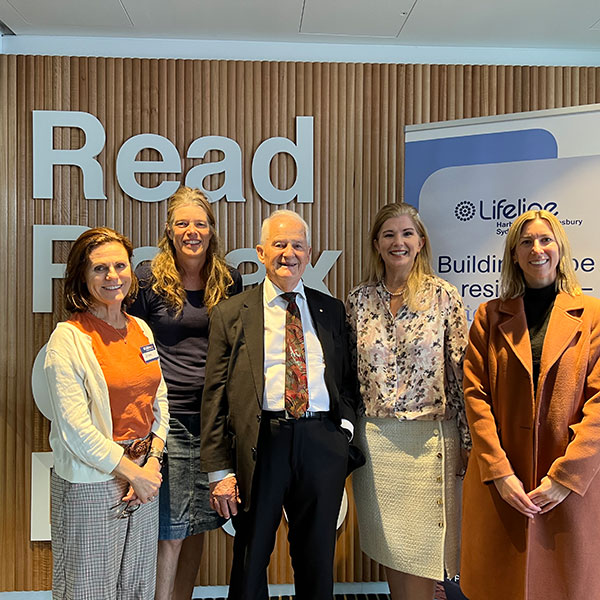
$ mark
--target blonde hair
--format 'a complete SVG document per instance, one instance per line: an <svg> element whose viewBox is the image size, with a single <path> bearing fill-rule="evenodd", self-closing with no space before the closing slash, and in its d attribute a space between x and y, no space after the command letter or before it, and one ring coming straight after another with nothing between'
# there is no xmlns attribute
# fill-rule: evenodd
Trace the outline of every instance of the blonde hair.
<svg viewBox="0 0 600 600"><path fill-rule="evenodd" d="M200 207L205 211L212 236L207 249L205 262L201 272L205 285L204 302L209 314L214 306L222 300L228 297L227 289L234 283L229 268L222 256L219 239L216 230L216 223L213 211L209 202L204 193L197 189L182 186L168 199L167 212L167 219L164 232L158 243L159 252L151 262L152 278L152 290L163 298L174 310L177 317L182 312L186 296L178 268L174 244L168 234L174 223L174 212L181 207L191 205Z"/></svg>
<svg viewBox="0 0 600 600"><path fill-rule="evenodd" d="M522 270L515 260L515 251L523 229L526 223L540 219L546 220L559 247L559 262L557 266L557 276L555 282L557 291L565 292L573 296L581 295L582 291L576 276L572 259L570 245L564 229L556 216L546 210L530 210L517 217L511 226L506 238L501 272L500 289L500 299L505 300L518 297L524 294L526 285Z"/></svg>
<svg viewBox="0 0 600 600"><path fill-rule="evenodd" d="M408 215L413 222L417 234L423 242L423 246L417 254L406 284L404 295L404 301L412 311L424 310L429 304L428 299L424 299L421 290L423 281L429 276L434 276L431 264L431 248L427 231L416 209L407 203L391 203L382 207L376 215L369 234L370 248L366 283L376 283L383 280L385 273L385 264L380 254L376 248L375 243L384 224L388 219Z"/></svg>

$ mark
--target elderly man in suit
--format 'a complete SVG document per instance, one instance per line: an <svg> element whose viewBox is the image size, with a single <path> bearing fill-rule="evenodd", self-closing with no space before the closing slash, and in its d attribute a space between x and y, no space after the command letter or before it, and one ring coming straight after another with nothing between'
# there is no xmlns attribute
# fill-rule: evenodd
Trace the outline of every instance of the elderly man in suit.
<svg viewBox="0 0 600 600"><path fill-rule="evenodd" d="M336 525L347 470L348 456L358 404L356 381L350 365L344 306L340 301L303 285L301 278L311 255L308 226L298 214L280 209L264 221L257 253L268 274L263 284L219 304L212 311L202 410L202 468L209 473L212 506L225 518L231 515L236 531L229 600L264 600L268 597L266 572L284 506L288 518L290 547L297 600L331 600L333 592L333 565Z"/></svg>

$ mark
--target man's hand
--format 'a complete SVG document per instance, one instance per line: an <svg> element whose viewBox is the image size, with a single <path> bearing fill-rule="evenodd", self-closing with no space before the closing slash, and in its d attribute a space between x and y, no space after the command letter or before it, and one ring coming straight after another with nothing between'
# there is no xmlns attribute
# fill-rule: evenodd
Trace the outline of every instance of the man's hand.
<svg viewBox="0 0 600 600"><path fill-rule="evenodd" d="M541 511L540 507L533 503L529 497L525 492L522 482L513 474L493 480L496 487L503 500L519 512L525 516L532 519L537 514Z"/></svg>
<svg viewBox="0 0 600 600"><path fill-rule="evenodd" d="M541 508L540 514L546 513L554 508L559 504L570 494L571 490L549 477L545 476L538 487L528 493L528 496L534 504Z"/></svg>
<svg viewBox="0 0 600 600"><path fill-rule="evenodd" d="M210 483L210 506L221 516L228 519L232 516L237 515L238 509L238 505L241 501L239 497L236 476L230 476L216 482Z"/></svg>

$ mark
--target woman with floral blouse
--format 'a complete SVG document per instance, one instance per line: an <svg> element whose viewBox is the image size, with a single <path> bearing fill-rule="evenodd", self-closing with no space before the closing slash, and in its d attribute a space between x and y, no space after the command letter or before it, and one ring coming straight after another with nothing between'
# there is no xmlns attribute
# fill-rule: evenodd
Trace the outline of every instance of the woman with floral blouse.
<svg viewBox="0 0 600 600"><path fill-rule="evenodd" d="M426 229L412 205L387 204L377 214L370 233L371 251L367 280L350 292L347 301L348 320L353 334L360 387L366 414L357 428L356 437L367 458L367 465L354 473L353 480L362 551L385 567L392 599L432 600L436 581L457 574L460 530L460 489L465 457L470 444L462 391L462 363L467 340L466 316L460 296L453 286L433 274L430 261L431 251Z"/></svg>

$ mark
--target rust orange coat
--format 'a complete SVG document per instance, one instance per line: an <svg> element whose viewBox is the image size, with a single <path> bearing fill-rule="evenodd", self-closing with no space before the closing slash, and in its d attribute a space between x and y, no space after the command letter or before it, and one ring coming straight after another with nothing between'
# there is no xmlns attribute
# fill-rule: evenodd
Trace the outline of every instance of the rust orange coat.
<svg viewBox="0 0 600 600"><path fill-rule="evenodd" d="M464 483L461 570L461 585L469 600L600 600L600 459L600 301L595 298L558 293L544 340L537 393L534 399L531 347L522 298L505 301L495 300L480 306L473 323L464 365L464 386L467 415L473 441L473 449ZM527 492L538 486L546 474L572 491L564 501L548 513L529 520L502 500L492 480L513 473L522 481Z"/></svg>

